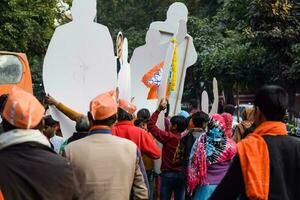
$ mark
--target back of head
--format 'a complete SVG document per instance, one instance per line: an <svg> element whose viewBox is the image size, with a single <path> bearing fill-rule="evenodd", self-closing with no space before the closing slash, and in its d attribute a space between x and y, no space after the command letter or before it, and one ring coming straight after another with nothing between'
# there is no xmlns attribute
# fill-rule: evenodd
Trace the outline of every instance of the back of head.
<svg viewBox="0 0 300 200"><path fill-rule="evenodd" d="M221 114L224 119L225 123L225 133L227 137L231 138L232 136L232 132L233 116L231 114L227 113L222 113L224 114Z"/></svg>
<svg viewBox="0 0 300 200"><path fill-rule="evenodd" d="M31 94L17 87L14 87L9 94L6 102L4 106L2 115L6 122L10 124L12 128L15 127L21 129L29 129L37 127L41 121L43 117L45 112L44 108L36 98ZM4 130L7 131L9 130Z"/></svg>
<svg viewBox="0 0 300 200"><path fill-rule="evenodd" d="M224 106L224 110L222 110L226 113L230 113L228 114L234 115L235 110L235 106L231 104L228 104Z"/></svg>
<svg viewBox="0 0 300 200"><path fill-rule="evenodd" d="M226 124L225 120L223 116L219 114L213 114L212 116L211 114L210 120L208 124L208 130L207 135L217 141L221 141L221 138L223 138L228 135L225 133L226 128Z"/></svg>
<svg viewBox="0 0 300 200"><path fill-rule="evenodd" d="M225 132L226 125L225 120L223 116L219 114L213 114L213 116L212 114L210 118L209 127L207 128L211 129L215 128L215 124L216 125Z"/></svg>
<svg viewBox="0 0 300 200"><path fill-rule="evenodd" d="M137 128L138 127L143 123L145 122L145 120L141 118L137 118L134 122L134 124Z"/></svg>
<svg viewBox="0 0 300 200"><path fill-rule="evenodd" d="M142 109L140 109L137 113L137 118L142 119L149 120L150 116L150 111L148 109L144 108Z"/></svg>
<svg viewBox="0 0 300 200"><path fill-rule="evenodd" d="M195 113L191 116L191 119L195 128L203 128L204 123L207 123L209 120L209 115L202 111L199 111Z"/></svg>
<svg viewBox="0 0 300 200"><path fill-rule="evenodd" d="M118 121L129 121L133 120L133 115L130 114L121 108L118 108Z"/></svg>
<svg viewBox="0 0 300 200"><path fill-rule="evenodd" d="M198 107L198 105L197 100L193 99L191 101L190 99L189 106L190 104L190 109L197 109Z"/></svg>
<svg viewBox="0 0 300 200"><path fill-rule="evenodd" d="M85 133L83 132L88 132L90 128L90 125L88 117L84 115L81 115L79 119L76 121L76 125L75 127L77 132L80 132L78 133L82 132Z"/></svg>
<svg viewBox="0 0 300 200"><path fill-rule="evenodd" d="M114 124L116 120L117 108L118 107L116 99L116 93L115 91L111 91L99 95L93 99L90 103L90 110L88 114L89 119L93 125L105 125L110 126Z"/></svg>
<svg viewBox="0 0 300 200"><path fill-rule="evenodd" d="M44 117L45 126L51 126L51 127L59 123L59 122L53 119L51 115L48 115Z"/></svg>
<svg viewBox="0 0 300 200"><path fill-rule="evenodd" d="M175 124L177 128L176 128L177 133L181 133L185 131L187 129L188 125L188 121L185 117L181 116L173 116L170 120L170 121L173 127Z"/></svg>
<svg viewBox="0 0 300 200"><path fill-rule="evenodd" d="M268 122L269 121L282 121L286 113L286 111L288 107L288 95L286 91L281 87L279 86L271 85L269 86L265 86L263 87L259 90L254 98L254 105L259 108L259 109L262 113Z"/></svg>
<svg viewBox="0 0 300 200"><path fill-rule="evenodd" d="M135 112L137 109L135 105L123 99L121 99L119 100L118 115L118 121L129 121L133 120L134 116L133 116Z"/></svg>

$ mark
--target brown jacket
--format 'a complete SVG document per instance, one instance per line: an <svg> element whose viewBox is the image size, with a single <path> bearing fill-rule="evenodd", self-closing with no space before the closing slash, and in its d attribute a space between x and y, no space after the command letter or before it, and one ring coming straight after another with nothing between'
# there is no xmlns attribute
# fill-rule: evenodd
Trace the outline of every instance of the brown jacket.
<svg viewBox="0 0 300 200"><path fill-rule="evenodd" d="M95 134L69 144L66 148L66 156L71 162L73 166L80 185L81 191L80 199L99 200L121 200L136 199L143 200L148 199L148 193L146 185L146 181L144 178L139 165L139 158L137 152L138 151L137 147L133 142L108 134Z"/></svg>

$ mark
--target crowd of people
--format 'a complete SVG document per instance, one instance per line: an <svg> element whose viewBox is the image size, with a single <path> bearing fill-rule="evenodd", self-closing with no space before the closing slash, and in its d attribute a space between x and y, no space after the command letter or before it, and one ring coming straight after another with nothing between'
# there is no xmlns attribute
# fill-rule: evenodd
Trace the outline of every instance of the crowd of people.
<svg viewBox="0 0 300 200"><path fill-rule="evenodd" d="M246 109L242 115L243 121L234 126L232 113L226 108L223 113L209 115L193 106L189 111L182 111L173 117L168 116L168 99L162 99L156 111L151 114L147 108L138 109L134 104L118 97L117 91L110 91L99 95L91 100L88 113L79 113L47 94L46 101L55 107L76 123L76 130L70 138L63 138L58 123L49 115L45 115L45 108L34 96L18 88L13 88L11 92L0 97L0 111L3 131L0 135L0 200L47 199L63 200L72 199L83 199L126 200L131 199L190 200L220 200L251 199L259 200L276 199L285 200L300 199L300 192L297 188L300 183L300 139L288 135L288 131L284 120L288 106L288 96L285 90L278 86L263 86L255 96L253 108ZM161 159L160 173L154 170L158 159Z"/></svg>

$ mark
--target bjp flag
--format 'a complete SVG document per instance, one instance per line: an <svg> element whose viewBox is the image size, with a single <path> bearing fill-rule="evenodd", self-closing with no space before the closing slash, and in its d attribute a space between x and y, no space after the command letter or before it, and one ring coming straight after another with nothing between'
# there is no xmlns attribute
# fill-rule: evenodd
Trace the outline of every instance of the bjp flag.
<svg viewBox="0 0 300 200"><path fill-rule="evenodd" d="M148 99L158 99L158 95L157 90L161 83L163 70L164 63L163 61L153 67L143 76L142 81L150 90L148 94L147 100Z"/></svg>

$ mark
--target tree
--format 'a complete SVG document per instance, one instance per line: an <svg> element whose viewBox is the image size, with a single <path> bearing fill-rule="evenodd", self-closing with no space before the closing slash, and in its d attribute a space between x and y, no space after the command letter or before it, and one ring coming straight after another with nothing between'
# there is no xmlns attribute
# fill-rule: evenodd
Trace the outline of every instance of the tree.
<svg viewBox="0 0 300 200"><path fill-rule="evenodd" d="M300 0L182 0L187 6L190 12L188 27L189 33L194 39L194 43L199 56L196 64L188 69L183 99L198 98L204 89L210 90L213 75L218 78L221 87L224 91L228 100L233 104L233 93L238 83L242 88L253 91L262 85L273 83L282 85L288 89L291 96L299 89L300 75L299 62L300 50ZM28 55L32 70L34 86L39 86L42 79L41 75L43 57L55 27L54 21L62 23L67 22L63 12L57 5L57 0L44 1L40 0L1 0L0 5L0 49L24 52ZM142 1L132 0L123 1L117 0L98 0L97 21L108 27L114 39L119 31L122 31L129 42L129 58L135 48L144 44L147 30L151 22L165 20L167 9L175 0L146 0ZM72 0L64 0L65 3L71 4ZM294 104L292 99L290 103Z"/></svg>
<svg viewBox="0 0 300 200"><path fill-rule="evenodd" d="M202 47L197 46L200 62L197 66L201 68L202 76L206 77L217 76L225 91L233 91L236 82L241 83L242 87L256 89L265 84L279 84L288 89L291 97L295 94L297 82L299 84L299 40L300 4L298 1L276 0L226 0L215 16L208 18L208 22L203 25L211 32L207 33L204 29L199 29L201 33L195 34L194 38L196 42L200 39ZM289 104L293 105L293 99Z"/></svg>
<svg viewBox="0 0 300 200"><path fill-rule="evenodd" d="M54 30L54 22L56 15L56 0L49 0L45 1L41 0L29 0L25 1L21 0L2 0L0 3L0 49L2 50L26 53L30 63L33 81L34 90L38 96L41 92L42 74L42 60Z"/></svg>

